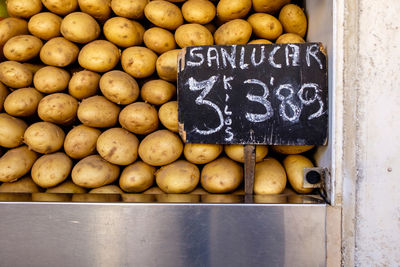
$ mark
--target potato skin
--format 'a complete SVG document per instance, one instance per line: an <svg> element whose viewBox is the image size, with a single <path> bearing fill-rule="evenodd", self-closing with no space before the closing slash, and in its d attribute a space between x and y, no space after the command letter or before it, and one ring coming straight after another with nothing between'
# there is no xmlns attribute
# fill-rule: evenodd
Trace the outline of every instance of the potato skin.
<svg viewBox="0 0 400 267"><path fill-rule="evenodd" d="M135 23L127 18L119 17L114 17L107 20L103 27L103 31L106 38L111 42L119 46L124 48L141 44L143 40L143 34L140 29L137 28Z"/></svg>
<svg viewBox="0 0 400 267"><path fill-rule="evenodd" d="M66 39L62 37L56 37L51 39L44 44L40 52L40 58L42 62L46 64L51 66L62 67L69 65L75 61L78 55L79 50L78 46Z"/></svg>
<svg viewBox="0 0 400 267"><path fill-rule="evenodd" d="M141 159L146 163L153 166L160 166L168 164L178 159L182 153L183 149L183 144L179 137L175 134L167 130L159 130L146 136L140 143L138 152Z"/></svg>
<svg viewBox="0 0 400 267"><path fill-rule="evenodd" d="M23 136L25 131L28 126L27 125L23 120L15 118L5 113L0 113L0 146L8 148L13 148L18 146L22 144L23 142Z"/></svg>
<svg viewBox="0 0 400 267"><path fill-rule="evenodd" d="M130 47L124 50L121 56L121 64L125 72L126 72L136 78L144 78L149 76L153 74L155 70L155 66L157 58L157 55L151 50L145 47L133 46L135 47Z"/></svg>
<svg viewBox="0 0 400 267"><path fill-rule="evenodd" d="M24 0L7 0L6 2L8 15L9 14L11 17L28 18L40 12L42 8L42 4L40 0L32 0L28 1Z"/></svg>
<svg viewBox="0 0 400 267"><path fill-rule="evenodd" d="M90 97L96 94L97 91L99 86L99 82L101 77L100 74L88 70L85 70L74 73L69 82L68 87L68 93L72 96L78 99L82 99Z"/></svg>
<svg viewBox="0 0 400 267"><path fill-rule="evenodd" d="M67 180L62 183L54 187L46 189L46 193L74 193L72 194L79 193L86 193L86 189L75 184L70 180Z"/></svg>
<svg viewBox="0 0 400 267"><path fill-rule="evenodd" d="M29 126L26 130L24 134L24 142L30 147L28 148L38 152L44 154L52 153L58 151L63 145L65 134L61 128L54 124L49 122L38 122Z"/></svg>
<svg viewBox="0 0 400 267"><path fill-rule="evenodd" d="M79 53L78 60L79 64L84 68L94 71L99 72L104 72L108 71L112 69L116 66L119 61L120 53L117 47L112 43L108 41L102 40L96 40L87 44L83 47Z"/></svg>
<svg viewBox="0 0 400 267"><path fill-rule="evenodd" d="M154 105L161 105L167 102L173 97L176 95L176 86L173 84L168 82L161 79L156 79L158 80L152 80L145 82L142 86L140 91L142 99L147 102Z"/></svg>
<svg viewBox="0 0 400 267"><path fill-rule="evenodd" d="M175 32L175 39L178 45L182 48L189 46L190 46L213 45L214 43L213 35L211 33L207 28L199 24L185 24L178 27Z"/></svg>
<svg viewBox="0 0 400 267"><path fill-rule="evenodd" d="M90 127L83 125L78 125L69 131L65 138L64 143L64 150L66 154L70 157L74 159L80 159L92 154L95 152L97 140L101 133L101 131L95 128Z"/></svg>
<svg viewBox="0 0 400 267"><path fill-rule="evenodd" d="M150 2L145 6L144 13L147 19L154 24L162 28L170 30L176 30L179 26L183 24L183 17L180 9L175 5L169 2L160 0L156 0Z"/></svg>
<svg viewBox="0 0 400 267"><path fill-rule="evenodd" d="M13 88L19 88L28 87L32 82L33 75L32 74L27 67L22 64L15 61L5 61L1 63L0 64L0 82L1 82L6 85Z"/></svg>
<svg viewBox="0 0 400 267"><path fill-rule="evenodd" d="M157 184L164 192L169 193L175 194L184 193L188 193L192 191L198 185L200 177L200 172L197 166L191 163L184 160L179 160L164 166L159 169L156 173L156 180Z"/></svg>
<svg viewBox="0 0 400 267"><path fill-rule="evenodd" d="M288 43L305 43L305 40L303 38L296 34L292 33L285 33L287 34L282 34L276 41L277 44Z"/></svg>
<svg viewBox="0 0 400 267"><path fill-rule="evenodd" d="M279 20L277 19L273 16L268 14L260 13L256 13L252 15L248 18L248 22L251 24L253 32L257 37L266 39L270 40L274 40L278 38L282 33L282 26Z"/></svg>
<svg viewBox="0 0 400 267"><path fill-rule="evenodd" d="M15 181L27 173L28 173L31 167L37 158L37 153L31 150L26 146L19 146L21 147L11 149L6 152L0 159L0 182L10 182Z"/></svg>
<svg viewBox="0 0 400 267"><path fill-rule="evenodd" d="M36 113L38 105L40 101L44 96L34 88L22 88L14 91L8 95L4 103L4 108L7 113L13 116L22 117L30 116Z"/></svg>
<svg viewBox="0 0 400 267"><path fill-rule="evenodd" d="M242 44L246 44L250 38L252 32L252 28L250 24L246 21L242 19L234 19L222 25L215 31L214 36L214 40L216 45L227 45Z"/></svg>
<svg viewBox="0 0 400 267"><path fill-rule="evenodd" d="M218 18L222 21L229 21L231 20L244 18L247 15L251 8L252 4L251 0L220 0L217 6L217 14Z"/></svg>
<svg viewBox="0 0 400 267"><path fill-rule="evenodd" d="M31 34L44 40L49 40L53 38L57 37L61 35L60 29L62 20L62 18L52 13L48 12L42 12L31 17L28 23L28 29Z"/></svg>
<svg viewBox="0 0 400 267"><path fill-rule="evenodd" d="M10 60L19 61L26 61L31 59L35 57L39 54L40 50L43 45L42 41L38 38L34 36L30 35L18 35L20 36L15 36L9 39L5 44L3 48L3 52L5 57Z"/></svg>
<svg viewBox="0 0 400 267"><path fill-rule="evenodd" d="M40 92L48 94L63 91L67 87L70 80L71 76L68 71L57 67L51 66L47 66L40 69L34 74L33 81L35 88Z"/></svg>
<svg viewBox="0 0 400 267"><path fill-rule="evenodd" d="M178 55L181 50L182 49L175 49L166 52L159 56L156 63L156 67L157 73L161 79L168 81L175 82L177 79L177 67Z"/></svg>
<svg viewBox="0 0 400 267"><path fill-rule="evenodd" d="M122 189L126 192L138 193L143 191L149 188L154 182L154 176L156 168L147 164L142 161L138 161L126 167L122 172L119 180L119 184Z"/></svg>
<svg viewBox="0 0 400 267"><path fill-rule="evenodd" d="M81 11L90 15L96 19L103 21L109 18L111 13L111 7L110 9L111 1L112 0L78 0L78 3Z"/></svg>
<svg viewBox="0 0 400 267"><path fill-rule="evenodd" d="M72 12L77 9L78 5L78 1L76 0L61 0L63 1L57 0L42 0L43 5L49 10L52 12L63 16L68 14Z"/></svg>
<svg viewBox="0 0 400 267"><path fill-rule="evenodd" d="M3 193L34 193L39 192L39 188L28 175L25 177L21 178L16 181L12 182L6 182L0 185L0 192Z"/></svg>
<svg viewBox="0 0 400 267"><path fill-rule="evenodd" d="M148 48L159 54L172 50L176 48L176 43L174 37L174 35L169 31L165 29L158 27L154 27L149 29L144 32L143 40L147 48Z"/></svg>
<svg viewBox="0 0 400 267"><path fill-rule="evenodd" d="M220 155L223 150L223 145L215 144L202 144L190 143L186 143L184 149L184 155L187 160L195 164L205 164L210 162L214 160Z"/></svg>
<svg viewBox="0 0 400 267"><path fill-rule="evenodd" d="M55 93L50 95L45 96L39 103L38 108L38 114L40 118L44 121L52 122L58 124L62 124L64 125L73 122L76 116L78 107L78 101L70 95L62 93Z"/></svg>
<svg viewBox="0 0 400 267"><path fill-rule="evenodd" d="M301 155L289 155L284 159L283 164L286 171L289 182L293 188L297 193L309 193L313 191L313 188L303 188L303 169L306 168L310 168L314 167L313 163L307 158Z"/></svg>
<svg viewBox="0 0 400 267"><path fill-rule="evenodd" d="M280 10L283 6L291 2L289 1L291 0L267 0L269 1L261 0L252 0L253 5L253 9L257 12L261 12L271 14L273 14Z"/></svg>
<svg viewBox="0 0 400 267"><path fill-rule="evenodd" d="M111 7L115 14L119 16L128 18L133 19L142 19L144 15L144 10L145 6L149 3L149 0L112 0L111 3Z"/></svg>
<svg viewBox="0 0 400 267"><path fill-rule="evenodd" d="M0 21L0 47L1 47L11 38L18 35L28 34L28 24L25 20L17 18L11 18L6 18Z"/></svg>
<svg viewBox="0 0 400 267"><path fill-rule="evenodd" d="M275 146L271 146L271 148L272 150L281 154L287 154L285 155L294 154L298 154L303 153L310 150L316 146L312 145L273 145Z"/></svg>
<svg viewBox="0 0 400 267"><path fill-rule="evenodd" d="M286 186L286 181L287 181L285 169L283 167L276 159L269 157L258 163L257 163L255 168L254 189L254 194L278 194L282 193Z"/></svg>
<svg viewBox="0 0 400 267"><path fill-rule="evenodd" d="M231 145L226 145L224 146L224 150L227 156L233 160L237 161L238 162L244 163L244 145L241 145L233 144ZM256 162L260 162L265 158L268 153L268 146L264 145L256 145Z"/></svg>
<svg viewBox="0 0 400 267"><path fill-rule="evenodd" d="M4 102L9 93L8 89L0 82L0 111L2 111Z"/></svg>
<svg viewBox="0 0 400 267"><path fill-rule="evenodd" d="M120 109L117 105L108 100L102 96L95 96L84 99L81 103L78 108L77 115L80 121L84 124L88 126L93 127L106 128L114 126L117 122L118 117Z"/></svg>
<svg viewBox="0 0 400 267"><path fill-rule="evenodd" d="M99 85L101 91L106 98L115 103L125 105L131 104L132 102L136 101L139 95L139 87L135 79L128 74L122 71L117 70L113 70L102 75Z"/></svg>
<svg viewBox="0 0 400 267"><path fill-rule="evenodd" d="M286 4L281 10L279 14L279 20L282 24L283 28L286 33L293 33L297 34L301 37L304 37L307 31L307 19L305 14L303 10L298 6L294 4Z"/></svg>
<svg viewBox="0 0 400 267"><path fill-rule="evenodd" d="M176 101L172 101L162 105L159 109L159 114L158 112L159 119L164 126L168 129L173 132L179 132L178 125L178 102Z"/></svg>
<svg viewBox="0 0 400 267"><path fill-rule="evenodd" d="M268 40L264 39L257 39L253 40L247 43L250 44L272 44L272 42Z"/></svg>
<svg viewBox="0 0 400 267"><path fill-rule="evenodd" d="M76 12L66 15L61 23L60 31L63 36L68 40L78 43L87 43L92 41L98 37L100 33L100 27L96 20L88 14L81 12Z"/></svg>
<svg viewBox="0 0 400 267"><path fill-rule="evenodd" d="M44 155L36 160L32 167L31 174L33 181L41 187L46 188L55 186L59 184L65 180L69 175L71 171L72 167L72 160L64 153L60 152L56 152L56 153Z"/></svg>
<svg viewBox="0 0 400 267"><path fill-rule="evenodd" d="M96 188L95 188L89 191L90 194L121 194L125 193L117 186L115 185L107 185L103 186L100 187Z"/></svg>
<svg viewBox="0 0 400 267"><path fill-rule="evenodd" d="M121 112L119 116L119 122L122 127L136 134L148 134L156 130L159 124L157 110L153 106L143 102L135 102L125 107Z"/></svg>
<svg viewBox="0 0 400 267"><path fill-rule="evenodd" d="M182 6L182 12L184 19L190 23L206 24L211 22L214 18L216 14L216 9L213 3L207 0L190 0L185 2Z"/></svg>

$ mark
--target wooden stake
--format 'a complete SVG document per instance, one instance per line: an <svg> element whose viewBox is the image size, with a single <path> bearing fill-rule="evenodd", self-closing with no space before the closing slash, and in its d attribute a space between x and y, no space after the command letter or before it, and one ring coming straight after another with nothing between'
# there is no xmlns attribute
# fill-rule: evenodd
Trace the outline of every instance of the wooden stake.
<svg viewBox="0 0 400 267"><path fill-rule="evenodd" d="M251 195L253 194L254 186L255 164L256 152L256 146L254 145L245 145L244 148L244 168L245 190L245 194L247 195Z"/></svg>

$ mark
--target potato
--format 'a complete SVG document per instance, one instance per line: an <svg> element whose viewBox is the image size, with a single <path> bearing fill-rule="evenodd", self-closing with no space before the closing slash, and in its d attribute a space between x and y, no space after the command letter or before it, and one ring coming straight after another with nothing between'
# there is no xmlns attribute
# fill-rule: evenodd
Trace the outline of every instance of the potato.
<svg viewBox="0 0 400 267"><path fill-rule="evenodd" d="M143 40L147 48L148 48L159 54L161 54L170 50L172 50L176 48L176 43L174 37L174 35L169 31L162 28L157 27L153 27L145 31L143 38Z"/></svg>
<svg viewBox="0 0 400 267"><path fill-rule="evenodd" d="M159 80L151 80L144 83L142 87L140 92L141 94L141 98L145 101L155 105L161 105L169 101L173 97L176 95L176 88L174 84L168 82L161 79L157 79Z"/></svg>
<svg viewBox="0 0 400 267"><path fill-rule="evenodd" d="M80 159L92 154L95 152L97 140L101 133L100 130L83 125L78 125L69 131L65 138L64 143L64 150L67 155L72 158L76 159Z"/></svg>
<svg viewBox="0 0 400 267"><path fill-rule="evenodd" d="M178 45L182 48L189 46L190 46L213 45L214 43L213 37L210 31L205 27L199 24L184 24L177 28L175 32L175 39Z"/></svg>
<svg viewBox="0 0 400 267"><path fill-rule="evenodd" d="M152 187L143 192L142 194L150 194L154 195L161 194L165 194L160 188L155 186L156 187Z"/></svg>
<svg viewBox="0 0 400 267"><path fill-rule="evenodd" d="M122 127L136 134L148 134L156 130L159 124L157 111L152 105L142 102L135 102L125 107L121 112L119 116L119 122Z"/></svg>
<svg viewBox="0 0 400 267"><path fill-rule="evenodd" d="M136 193L141 192L149 188L154 182L154 175L156 168L145 163L141 161L138 161L126 167L122 172L119 180L119 184L122 189L127 192L132 192Z"/></svg>
<svg viewBox="0 0 400 267"><path fill-rule="evenodd" d="M157 202L164 203L195 203L200 202L200 197L199 195L185 194L159 194L155 196Z"/></svg>
<svg viewBox="0 0 400 267"><path fill-rule="evenodd" d="M135 102L139 95L139 87L135 79L128 74L122 71L117 70L113 70L102 75L99 85L101 91L106 98L115 103L125 105Z"/></svg>
<svg viewBox="0 0 400 267"><path fill-rule="evenodd" d="M313 163L307 158L301 155L289 155L284 159L283 164L285 168L289 182L293 188L297 193L309 193L313 191L313 188L303 188L303 169L306 168L310 168L314 167Z"/></svg>
<svg viewBox="0 0 400 267"><path fill-rule="evenodd" d="M96 19L103 21L109 18L111 13L111 9L110 4L111 6L111 0L78 0L78 3L81 11L90 15Z"/></svg>
<svg viewBox="0 0 400 267"><path fill-rule="evenodd" d="M15 61L5 61L1 63L0 64L0 82L1 82L6 85L13 88L17 88L28 87L32 82L32 74L27 67Z"/></svg>
<svg viewBox="0 0 400 267"><path fill-rule="evenodd" d="M14 182L7 182L0 185L0 192L3 193L32 193L39 192L39 188L33 181L29 176L26 176Z"/></svg>
<svg viewBox="0 0 400 267"><path fill-rule="evenodd" d="M168 164L178 159L182 153L183 147L182 141L180 139L177 135L167 130L159 130L146 136L142 141L139 146L139 150L138 150L140 158L146 163L153 166L160 166Z"/></svg>
<svg viewBox="0 0 400 267"><path fill-rule="evenodd" d="M72 194L79 193L86 193L86 189L83 188L75 184L70 180L66 180L66 181L56 186L51 188L47 188L46 193L74 193Z"/></svg>
<svg viewBox="0 0 400 267"><path fill-rule="evenodd" d="M253 40L249 42L247 43L249 44L272 44L272 42L268 40L264 39L255 39L257 40Z"/></svg>
<svg viewBox="0 0 400 267"><path fill-rule="evenodd" d="M2 111L4 102L9 93L8 89L0 82L0 111Z"/></svg>
<svg viewBox="0 0 400 267"><path fill-rule="evenodd" d="M58 92L65 90L69 82L71 77L68 71L63 69L52 66L47 66L40 69L34 74L33 81L35 88L40 92L48 94Z"/></svg>
<svg viewBox="0 0 400 267"><path fill-rule="evenodd" d="M96 40L87 44L83 47L79 53L78 60L79 64L84 68L94 71L99 72L105 72L110 70L114 68L119 61L120 56L120 52L116 46L110 42L103 40Z"/></svg>
<svg viewBox="0 0 400 267"><path fill-rule="evenodd" d="M40 0L8 0L6 1L8 14L12 17L29 18L34 15L40 12L42 8L42 4Z"/></svg>
<svg viewBox="0 0 400 267"><path fill-rule="evenodd" d="M6 19L0 20L0 47L1 47L11 38L18 35L28 34L28 24L25 20L17 18L4 18Z"/></svg>
<svg viewBox="0 0 400 267"><path fill-rule="evenodd" d="M254 201L254 203L258 203L279 204L284 204L288 202L288 197L285 195L280 195L282 194L276 195L277 194L272 194L270 195L255 195L253 199Z"/></svg>
<svg viewBox="0 0 400 267"><path fill-rule="evenodd" d="M221 0L218 2L217 9L217 14L218 18L222 21L229 21L231 20L244 18L247 15L251 8L252 4L251 0Z"/></svg>
<svg viewBox="0 0 400 267"><path fill-rule="evenodd" d="M57 194L41 192L35 192L37 193L32 193L32 201L37 202L67 202L71 201L71 196L68 194Z"/></svg>
<svg viewBox="0 0 400 267"><path fill-rule="evenodd" d="M100 194L123 194L123 192L118 186L114 185L106 185L104 186L103 186L90 190L89 193Z"/></svg>
<svg viewBox="0 0 400 267"><path fill-rule="evenodd" d="M68 93L72 96L78 99L82 99L90 97L96 94L97 91L99 86L99 83L101 76L97 73L87 70L84 70L74 73L69 82L68 87Z"/></svg>
<svg viewBox="0 0 400 267"><path fill-rule="evenodd" d="M12 92L12 93L8 95L4 103L4 108L7 113L13 116L21 116L23 117L30 116L36 113L39 102L43 97L43 95L33 88L22 88Z"/></svg>
<svg viewBox="0 0 400 267"><path fill-rule="evenodd" d="M115 14L119 16L128 18L133 19L139 19L143 18L144 14L144 9L147 4L148 4L149 0L112 0L111 3L111 7Z"/></svg>
<svg viewBox="0 0 400 267"><path fill-rule="evenodd" d="M121 195L123 203L124 202L143 203L150 203L155 202L155 196L153 195L147 194L149 195L143 194L133 194L126 193Z"/></svg>
<svg viewBox="0 0 400 267"><path fill-rule="evenodd" d="M66 15L72 12L77 9L78 5L78 1L76 0L61 0L63 1L57 0L42 0L43 5L50 11L59 15Z"/></svg>
<svg viewBox="0 0 400 267"><path fill-rule="evenodd" d="M27 173L28 173L31 167L37 158L37 153L31 150L26 146L19 146L21 147L11 149L6 152L0 159L0 182L10 182L15 181Z"/></svg>
<svg viewBox="0 0 400 267"><path fill-rule="evenodd" d="M201 184L204 189L211 193L225 193L230 192L236 189L241 183L243 179L243 169L241 165L225 157L222 157L209 163L204 166L201 173Z"/></svg>
<svg viewBox="0 0 400 267"><path fill-rule="evenodd" d="M62 37L56 37L51 39L44 44L40 52L40 58L42 62L48 65L60 67L64 67L74 62L78 55L79 50L78 46L73 43Z"/></svg>
<svg viewBox="0 0 400 267"><path fill-rule="evenodd" d="M244 145L233 144L231 145L226 145L224 146L224 150L227 156L233 160L237 161L238 162L244 163ZM268 146L264 145L256 145L256 162L260 162L261 161L265 158L268 153Z"/></svg>
<svg viewBox="0 0 400 267"><path fill-rule="evenodd" d="M81 186L87 188L95 188L109 184L113 182L118 178L119 172L119 167L106 161L98 155L92 155L82 159L73 167L71 176L73 181L76 185Z"/></svg>
<svg viewBox="0 0 400 267"><path fill-rule="evenodd" d="M207 192L203 189L204 188L199 187L197 187L197 188L190 192L190 194L201 195L205 195L209 193Z"/></svg>
<svg viewBox="0 0 400 267"><path fill-rule="evenodd" d="M149 21L158 26L170 30L176 30L179 26L183 24L183 17L180 9L175 5L169 2L160 0L156 0L148 3L145 7L144 12L145 16Z"/></svg>
<svg viewBox="0 0 400 267"><path fill-rule="evenodd" d="M206 24L212 21L214 18L216 14L216 9L213 3L207 0L190 0L185 2L182 6L182 13L185 20L190 23Z"/></svg>
<svg viewBox="0 0 400 267"><path fill-rule="evenodd" d="M246 44L250 38L252 33L252 29L251 25L247 21L240 19L236 19L228 22L224 24L217 29L214 34L214 40L216 45L227 45L242 44Z"/></svg>
<svg viewBox="0 0 400 267"><path fill-rule="evenodd" d="M201 197L201 201L204 203L240 203L241 201L241 197L236 195L226 194L209 194L205 195L202 195Z"/></svg>
<svg viewBox="0 0 400 267"><path fill-rule="evenodd" d="M303 38L296 34L292 33L285 33L287 34L282 34L276 41L277 44L284 43L305 43L305 40Z"/></svg>
<svg viewBox="0 0 400 267"><path fill-rule="evenodd" d="M48 12L44 12L35 15L31 17L28 23L28 28L30 33L35 36L45 40L49 40L55 37L57 37L61 35L60 30L62 18L52 13Z"/></svg>
<svg viewBox="0 0 400 267"><path fill-rule="evenodd" d="M124 48L141 44L143 40L143 35L140 31L132 21L126 18L120 17L113 17L106 21L103 27L103 31L106 38L111 42L119 46Z"/></svg>
<svg viewBox="0 0 400 267"><path fill-rule="evenodd" d="M251 24L253 32L257 37L266 39L270 40L274 40L278 38L282 33L282 26L279 20L277 19L273 16L268 14L260 13L256 13L252 15L248 18L248 22Z"/></svg>
<svg viewBox="0 0 400 267"><path fill-rule="evenodd" d="M95 194L91 193L93 194L74 194L72 197L72 201L75 202L81 202L85 203L90 202L119 202L120 200L120 195L118 194Z"/></svg>
<svg viewBox="0 0 400 267"><path fill-rule="evenodd" d="M58 151L63 145L65 135L62 129L56 125L52 123L48 122L36 122L27 128L24 134L24 142L28 145L30 149L43 154L52 153Z"/></svg>
<svg viewBox="0 0 400 267"><path fill-rule="evenodd" d="M24 133L27 127L28 127L26 123L22 120L13 117L5 113L0 113L0 146L4 147L9 148L17 147L23 143L23 139Z"/></svg>
<svg viewBox="0 0 400 267"><path fill-rule="evenodd" d="M98 37L100 33L100 27L96 20L88 14L81 12L74 12L64 17L63 21L62 19L60 30L62 35L68 40L78 43L87 43L92 41Z"/></svg>
<svg viewBox="0 0 400 267"><path fill-rule="evenodd" d="M30 70L28 71L30 71L34 74L39 70L47 65L41 64L36 64L28 63L24 63L22 64Z"/></svg>
<svg viewBox="0 0 400 267"><path fill-rule="evenodd" d="M30 35L18 35L20 36L15 36L9 39L5 44L3 48L3 52L5 57L10 60L19 61L26 61L31 59L35 57L39 54L40 50L43 45L42 41L38 38L34 36Z"/></svg>
<svg viewBox="0 0 400 267"><path fill-rule="evenodd" d="M286 33L293 33L297 34L301 37L304 37L307 31L307 19L303 9L298 6L294 4L286 4L281 10L279 14L279 20L282 24L283 28Z"/></svg>
<svg viewBox="0 0 400 267"><path fill-rule="evenodd" d="M68 124L74 121L77 113L78 105L78 101L70 95L62 93L53 93L55 94L48 95L41 99L38 106L38 114L40 118L44 121L52 122L57 124L61 124L63 125Z"/></svg>
<svg viewBox="0 0 400 267"><path fill-rule="evenodd" d="M77 114L78 118L81 122L87 126L94 127L105 128L114 126L117 122L118 117L120 110L119 106L113 103L102 96L95 96L84 99L81 103L78 108Z"/></svg>
<svg viewBox="0 0 400 267"><path fill-rule="evenodd" d="M161 79L174 82L177 80L177 67L178 55L181 50L182 49L175 49L166 52L159 56L156 63L156 67L157 73Z"/></svg>
<svg viewBox="0 0 400 267"><path fill-rule="evenodd" d="M166 193L188 193L192 191L198 185L200 176L200 172L197 166L184 160L179 160L164 166L159 169L155 174L156 178L156 182L159 187Z"/></svg>
<svg viewBox="0 0 400 267"><path fill-rule="evenodd" d="M262 12L264 13L273 14L280 10L283 6L291 2L289 1L291 0L252 0L253 5L253 9L257 12Z"/></svg>
<svg viewBox="0 0 400 267"><path fill-rule="evenodd" d="M202 144L190 143L186 143L184 149L184 155L187 160L195 164L205 164L210 162L216 159L221 153L223 149L223 145L215 144Z"/></svg>
<svg viewBox="0 0 400 267"><path fill-rule="evenodd" d="M106 160L111 163L119 165L128 165L134 162L137 158L137 153L139 142L136 136L128 131L124 129L120 128L111 128L104 132L98 137L96 147L99 154Z"/></svg>
<svg viewBox="0 0 400 267"><path fill-rule="evenodd" d="M177 101L172 101L164 104L160 107L158 115L161 122L165 127L171 131L175 132L179 132L178 127L178 105Z"/></svg>
<svg viewBox="0 0 400 267"><path fill-rule="evenodd" d="M271 146L271 148L272 150L281 154L287 154L285 155L292 154L298 154L303 153L310 150L316 146L312 145L273 145L275 146Z"/></svg>
<svg viewBox="0 0 400 267"><path fill-rule="evenodd" d="M44 188L53 187L63 182L69 175L71 171L72 167L72 161L65 153L59 152L50 154L44 155L36 160L32 167L31 174L33 181L39 186Z"/></svg>
<svg viewBox="0 0 400 267"><path fill-rule="evenodd" d="M155 66L157 58L157 55L153 51L149 49L144 47L134 46L124 50L121 57L121 64L124 70L129 74L136 78L144 78L149 76L153 74L155 70Z"/></svg>
<svg viewBox="0 0 400 267"><path fill-rule="evenodd" d="M265 159L261 162L257 163L255 168L254 183L254 194L278 194L282 193L286 186L286 181L287 181L285 169L283 167L276 159L270 157Z"/></svg>

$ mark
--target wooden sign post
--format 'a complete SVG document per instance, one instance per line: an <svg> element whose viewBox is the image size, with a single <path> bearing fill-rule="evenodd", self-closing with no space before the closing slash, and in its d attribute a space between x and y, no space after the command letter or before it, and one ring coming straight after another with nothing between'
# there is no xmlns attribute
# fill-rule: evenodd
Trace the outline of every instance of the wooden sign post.
<svg viewBox="0 0 400 267"><path fill-rule="evenodd" d="M234 45L187 47L181 52L178 63L178 114L180 135L186 143L234 144L253 145L259 144L276 145L324 145L327 140L328 112L328 94L326 56L321 44L317 43L297 44ZM246 193L252 193L253 184L249 177L254 177L255 158L253 161L254 147L245 146L245 188Z"/></svg>

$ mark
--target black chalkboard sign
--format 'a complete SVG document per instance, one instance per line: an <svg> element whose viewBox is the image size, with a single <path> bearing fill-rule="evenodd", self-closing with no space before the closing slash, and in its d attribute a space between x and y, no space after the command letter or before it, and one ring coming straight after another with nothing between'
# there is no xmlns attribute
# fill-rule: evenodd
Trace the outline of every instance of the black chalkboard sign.
<svg viewBox="0 0 400 267"><path fill-rule="evenodd" d="M185 142L196 143L293 145L320 145L325 144L327 139L328 112L328 96L326 56L321 43L296 44L236 45L186 47L181 53L178 62L178 100L180 133Z"/></svg>

